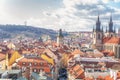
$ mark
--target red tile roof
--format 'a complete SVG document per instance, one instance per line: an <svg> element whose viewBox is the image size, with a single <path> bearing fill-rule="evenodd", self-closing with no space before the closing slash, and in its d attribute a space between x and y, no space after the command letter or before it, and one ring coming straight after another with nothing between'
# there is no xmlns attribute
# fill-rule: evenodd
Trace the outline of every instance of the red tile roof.
<svg viewBox="0 0 120 80"><path fill-rule="evenodd" d="M78 54L83 55L84 53L78 49L75 49L72 53L73 55Z"/></svg>
<svg viewBox="0 0 120 80"><path fill-rule="evenodd" d="M98 75L97 80L104 80L104 77L103 76L99 76Z"/></svg>
<svg viewBox="0 0 120 80"><path fill-rule="evenodd" d="M18 63L18 65L22 67L23 66L29 66L29 63L31 63L31 68L34 69L38 69L36 70L42 69L46 72L44 73L50 73L50 68L47 62L47 61L44 60L39 58L37 59L33 58L35 59L28 58L30 59L25 58L21 59ZM35 64L36 62L36 66ZM23 64L24 63L26 64ZM42 64L41 65L41 63L42 63Z"/></svg>
<svg viewBox="0 0 120 80"><path fill-rule="evenodd" d="M105 76L104 80L114 80L113 77L112 79L110 75L106 76Z"/></svg>
<svg viewBox="0 0 120 80"><path fill-rule="evenodd" d="M110 56L114 56L114 52L109 50L104 50L101 52L105 55Z"/></svg>
<svg viewBox="0 0 120 80"><path fill-rule="evenodd" d="M77 65L73 66L70 70L71 75L76 79L83 79L85 77L84 72L84 71L80 65Z"/></svg>
<svg viewBox="0 0 120 80"><path fill-rule="evenodd" d="M120 38L118 37L104 37L103 40L104 45L106 43L119 44L120 44Z"/></svg>

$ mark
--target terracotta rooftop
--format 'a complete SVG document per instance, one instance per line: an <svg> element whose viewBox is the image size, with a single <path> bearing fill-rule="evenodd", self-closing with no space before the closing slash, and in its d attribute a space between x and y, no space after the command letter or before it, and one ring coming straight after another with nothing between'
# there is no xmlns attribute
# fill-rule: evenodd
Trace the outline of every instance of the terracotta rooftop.
<svg viewBox="0 0 120 80"><path fill-rule="evenodd" d="M108 75L104 77L102 76L98 76L96 80L114 80L113 77L112 79L110 75Z"/></svg>
<svg viewBox="0 0 120 80"><path fill-rule="evenodd" d="M83 55L84 53L78 49L75 49L72 53L73 55L78 54Z"/></svg>
<svg viewBox="0 0 120 80"><path fill-rule="evenodd" d="M110 75L107 76L103 79L106 80L114 80L113 77L112 79Z"/></svg>
<svg viewBox="0 0 120 80"><path fill-rule="evenodd" d="M75 79L83 79L85 77L84 72L84 71L80 65L76 65L74 66L70 69L70 73L74 76Z"/></svg>
<svg viewBox="0 0 120 80"><path fill-rule="evenodd" d="M114 52L109 50L103 50L102 53L107 56L114 56Z"/></svg>
<svg viewBox="0 0 120 80"><path fill-rule="evenodd" d="M118 37L104 37L103 40L104 45L106 43L119 44L120 44L120 38Z"/></svg>

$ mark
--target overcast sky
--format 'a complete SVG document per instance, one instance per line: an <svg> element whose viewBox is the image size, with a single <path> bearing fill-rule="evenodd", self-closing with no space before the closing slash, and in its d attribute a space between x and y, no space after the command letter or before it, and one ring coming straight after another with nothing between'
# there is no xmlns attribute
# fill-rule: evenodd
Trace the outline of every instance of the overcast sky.
<svg viewBox="0 0 120 80"><path fill-rule="evenodd" d="M98 12L99 12L102 26L108 26L109 18L112 12L113 19L114 25L116 28L120 27L120 0L0 0L0 24L24 24L25 21L27 21L27 24L33 26L41 27L44 28L57 30L61 28L66 30L67 31L80 31L82 30L87 31L92 30L92 27L95 26L95 22L97 18Z"/></svg>

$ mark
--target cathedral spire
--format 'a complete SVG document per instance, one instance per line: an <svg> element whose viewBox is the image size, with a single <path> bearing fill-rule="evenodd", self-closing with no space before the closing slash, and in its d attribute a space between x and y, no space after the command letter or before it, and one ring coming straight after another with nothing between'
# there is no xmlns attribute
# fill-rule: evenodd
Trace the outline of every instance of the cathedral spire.
<svg viewBox="0 0 120 80"><path fill-rule="evenodd" d="M99 31L100 33L101 29L101 23L99 18L99 14L98 12L98 17L96 23L96 31Z"/></svg>
<svg viewBox="0 0 120 80"><path fill-rule="evenodd" d="M112 14L111 12L110 21L111 23L112 21Z"/></svg>
<svg viewBox="0 0 120 80"><path fill-rule="evenodd" d="M97 21L99 22L100 21L99 17L99 13L98 12L98 17Z"/></svg>
<svg viewBox="0 0 120 80"><path fill-rule="evenodd" d="M109 32L114 32L113 27L112 16L112 12L111 14L109 24Z"/></svg>

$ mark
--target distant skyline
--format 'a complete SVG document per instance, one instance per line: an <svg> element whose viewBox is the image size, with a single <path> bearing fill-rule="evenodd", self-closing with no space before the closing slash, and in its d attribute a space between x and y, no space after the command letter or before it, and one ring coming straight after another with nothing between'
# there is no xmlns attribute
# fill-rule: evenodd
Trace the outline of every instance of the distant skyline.
<svg viewBox="0 0 120 80"><path fill-rule="evenodd" d="M92 27L95 26L96 18L97 20L98 12L100 15L101 25L105 27L108 26L109 19L111 14L112 13L114 25L116 28L120 28L120 0L0 0L0 24L19 24L23 25L25 21L27 21L27 25L50 29L57 30L61 28L64 30L69 31L82 31L80 30L87 31L92 30Z"/></svg>

